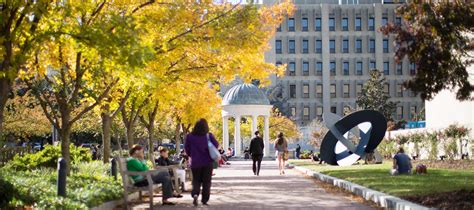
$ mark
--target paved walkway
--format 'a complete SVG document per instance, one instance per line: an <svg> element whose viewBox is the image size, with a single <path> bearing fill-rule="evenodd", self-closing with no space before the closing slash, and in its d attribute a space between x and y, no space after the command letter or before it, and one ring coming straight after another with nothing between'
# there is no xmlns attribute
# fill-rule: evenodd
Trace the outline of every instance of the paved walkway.
<svg viewBox="0 0 474 210"><path fill-rule="evenodd" d="M341 195L336 195L327 193L312 180L303 176L294 170L286 169L286 175L279 175L278 171L278 167L275 161L263 161L260 176L254 176L251 167L251 161L234 161L230 165L224 166L215 171L216 175L214 176L212 181L211 198L207 207L199 206L199 208L208 209L371 209L371 208ZM185 193L183 198L171 200L178 203L176 206L160 206L161 198L155 197L157 201L157 205L156 209L178 209L195 208L192 205L192 199L189 193ZM136 206L132 209L144 209L148 207L147 202Z"/></svg>

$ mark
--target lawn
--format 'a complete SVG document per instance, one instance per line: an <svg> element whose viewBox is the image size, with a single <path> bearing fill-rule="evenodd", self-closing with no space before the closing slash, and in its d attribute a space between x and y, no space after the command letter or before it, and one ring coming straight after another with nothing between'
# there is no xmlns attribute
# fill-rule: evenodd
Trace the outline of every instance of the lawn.
<svg viewBox="0 0 474 210"><path fill-rule="evenodd" d="M302 160L292 160L289 162L298 166L302 166L315 171L359 184L366 187L400 197L425 195L437 193L454 191L463 189L470 190L474 190L474 169L457 170L451 169L442 169L428 168L428 174L422 175L410 175L390 176L389 171L391 164L388 160L384 164L368 165L355 165L346 167L322 165L313 162Z"/></svg>

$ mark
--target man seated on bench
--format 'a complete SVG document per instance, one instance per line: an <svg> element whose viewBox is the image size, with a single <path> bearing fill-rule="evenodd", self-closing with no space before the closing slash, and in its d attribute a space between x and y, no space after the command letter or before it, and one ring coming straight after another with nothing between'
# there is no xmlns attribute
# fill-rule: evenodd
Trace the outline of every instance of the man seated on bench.
<svg viewBox="0 0 474 210"><path fill-rule="evenodd" d="M130 151L130 158L127 159L127 171L136 171L138 172L143 171L148 171L149 169L144 158L144 153L143 148L139 145L134 145ZM168 171L163 171L155 173L152 177L154 184L162 183L163 201L162 201L163 205L174 205L176 204L167 200L174 196L172 190L172 185L169 173ZM134 182L134 186L141 187L148 186L148 183L144 176L138 175L140 176L131 176Z"/></svg>
<svg viewBox="0 0 474 210"><path fill-rule="evenodd" d="M404 149L402 148L400 148L398 152L393 158L393 170L392 168L391 173L392 175L403 174L412 174L411 169L412 171L412 166L410 157L404 153Z"/></svg>
<svg viewBox="0 0 474 210"><path fill-rule="evenodd" d="M169 159L169 152L167 148L165 147L161 147L159 148L160 156L155 161L156 165L163 166L169 166L174 165L179 166L180 163L178 162L173 161ZM181 185L184 186L185 180L185 170L182 169L182 167L178 167L176 170L176 176L178 176ZM172 177L175 176L175 175L171 169L169 172ZM178 187L180 186L175 186Z"/></svg>

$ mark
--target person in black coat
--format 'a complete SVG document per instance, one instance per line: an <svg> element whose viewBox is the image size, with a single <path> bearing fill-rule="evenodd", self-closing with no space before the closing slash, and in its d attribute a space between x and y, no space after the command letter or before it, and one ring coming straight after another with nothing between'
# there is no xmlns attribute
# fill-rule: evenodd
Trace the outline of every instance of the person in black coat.
<svg viewBox="0 0 474 210"><path fill-rule="evenodd" d="M262 138L258 135L260 134L259 131L256 131L255 133L255 137L251 140L250 147L250 153L252 157L253 163L253 169L254 175L256 175L258 176L260 171L261 163L263 156L264 143Z"/></svg>

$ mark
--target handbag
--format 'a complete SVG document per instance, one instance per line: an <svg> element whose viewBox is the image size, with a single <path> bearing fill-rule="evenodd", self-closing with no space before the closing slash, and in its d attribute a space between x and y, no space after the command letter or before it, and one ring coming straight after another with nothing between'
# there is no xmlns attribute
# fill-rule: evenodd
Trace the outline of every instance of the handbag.
<svg viewBox="0 0 474 210"><path fill-rule="evenodd" d="M215 161L216 161L220 158L220 154L216 147L213 145L210 139L209 132L207 135L206 133L208 144L208 148L210 157Z"/></svg>
<svg viewBox="0 0 474 210"><path fill-rule="evenodd" d="M289 152L288 151L284 151L283 153L283 157L282 157L286 162L289 158Z"/></svg>

